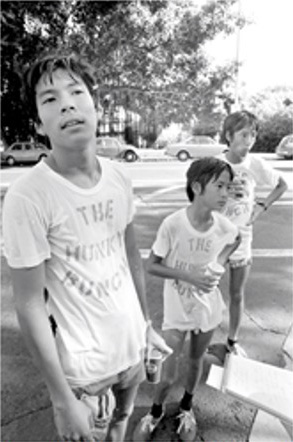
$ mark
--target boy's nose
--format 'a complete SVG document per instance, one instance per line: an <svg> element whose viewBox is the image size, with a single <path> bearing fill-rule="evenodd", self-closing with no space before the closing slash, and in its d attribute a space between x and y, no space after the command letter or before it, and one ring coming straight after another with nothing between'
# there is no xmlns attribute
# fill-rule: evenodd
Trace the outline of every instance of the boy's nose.
<svg viewBox="0 0 293 442"><path fill-rule="evenodd" d="M66 113L67 112L75 109L75 108L74 104L70 103L62 103L61 110L62 113Z"/></svg>
<svg viewBox="0 0 293 442"><path fill-rule="evenodd" d="M76 109L75 108L75 104L73 99L71 95L66 93L62 96L61 105L61 112L63 113L68 111Z"/></svg>

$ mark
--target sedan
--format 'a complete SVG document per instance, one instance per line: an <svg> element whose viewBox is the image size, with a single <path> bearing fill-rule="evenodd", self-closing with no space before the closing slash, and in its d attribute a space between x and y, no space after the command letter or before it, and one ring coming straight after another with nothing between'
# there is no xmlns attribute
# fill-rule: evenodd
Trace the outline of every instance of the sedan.
<svg viewBox="0 0 293 442"><path fill-rule="evenodd" d="M199 135L190 137L183 141L177 143L171 144L166 147L166 154L168 155L177 157L181 161L185 161L191 158L198 158L206 156L216 156L220 154L227 149L227 145L217 143L214 139L208 136L203 136Z"/></svg>
<svg viewBox="0 0 293 442"><path fill-rule="evenodd" d="M49 155L50 151L46 146L40 143L30 142L15 142L1 153L1 163L6 164L10 166L14 166L15 164L26 163L34 163L38 162Z"/></svg>
<svg viewBox="0 0 293 442"><path fill-rule="evenodd" d="M112 159L117 158L123 159L128 162L136 161L139 157L138 149L134 146L127 144L122 143L121 141L116 138L112 137L100 137L96 139L96 154L103 157L107 157Z"/></svg>
<svg viewBox="0 0 293 442"><path fill-rule="evenodd" d="M293 135L291 134L282 138L282 139L277 146L276 149L275 153L280 157L287 159L292 159L293 157Z"/></svg>

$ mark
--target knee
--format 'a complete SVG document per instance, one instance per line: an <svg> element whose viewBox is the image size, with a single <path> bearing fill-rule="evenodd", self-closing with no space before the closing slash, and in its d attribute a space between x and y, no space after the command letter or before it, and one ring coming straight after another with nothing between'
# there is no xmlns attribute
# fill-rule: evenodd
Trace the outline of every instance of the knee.
<svg viewBox="0 0 293 442"><path fill-rule="evenodd" d="M123 422L128 420L132 414L134 409L134 404L132 404L132 406L127 409L118 408L118 407L114 409L112 418L112 422Z"/></svg>
<svg viewBox="0 0 293 442"><path fill-rule="evenodd" d="M203 362L203 355L202 357L196 358L190 357L189 360L189 370L193 372L195 372L202 368Z"/></svg>
<svg viewBox="0 0 293 442"><path fill-rule="evenodd" d="M244 291L242 290L237 290L239 291L235 291L231 292L230 296L231 300L231 304L238 305L242 304L244 301Z"/></svg>

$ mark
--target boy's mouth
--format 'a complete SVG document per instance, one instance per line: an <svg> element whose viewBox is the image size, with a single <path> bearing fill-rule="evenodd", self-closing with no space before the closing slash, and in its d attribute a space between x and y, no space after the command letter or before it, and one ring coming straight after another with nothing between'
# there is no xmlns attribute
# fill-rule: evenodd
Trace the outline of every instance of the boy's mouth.
<svg viewBox="0 0 293 442"><path fill-rule="evenodd" d="M80 125L84 123L83 120L77 119L72 119L70 120L69 120L65 122L61 125L61 128L62 130L68 128L68 127L72 127Z"/></svg>

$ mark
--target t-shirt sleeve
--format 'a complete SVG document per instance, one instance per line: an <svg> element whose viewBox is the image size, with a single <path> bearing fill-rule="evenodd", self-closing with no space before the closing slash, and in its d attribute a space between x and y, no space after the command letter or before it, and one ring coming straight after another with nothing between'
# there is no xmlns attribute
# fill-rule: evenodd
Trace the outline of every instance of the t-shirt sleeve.
<svg viewBox="0 0 293 442"><path fill-rule="evenodd" d="M278 183L280 176L280 175L277 171L272 168L268 161L265 160L260 158L256 158L258 159L254 159L254 168L253 166L254 171L255 179L258 186L267 186L272 187L274 188Z"/></svg>
<svg viewBox="0 0 293 442"><path fill-rule="evenodd" d="M49 243L47 239L47 229L45 220L41 213L40 208L28 198L21 195L10 193L8 192L5 197L3 209L3 223L4 253L10 267L15 268L27 268L36 266L40 264L51 256L50 251Z"/></svg>
<svg viewBox="0 0 293 442"><path fill-rule="evenodd" d="M120 179L120 183L122 183L123 189L125 192L126 197L127 201L126 212L127 210L126 216L127 224L130 224L133 220L135 213L135 209L133 192L133 188L131 180L127 175L125 169L119 164L120 165L116 164L115 165L116 174L118 172Z"/></svg>
<svg viewBox="0 0 293 442"><path fill-rule="evenodd" d="M230 226L229 231L227 235L227 244L233 244L239 234L239 230L237 226L234 224L230 223Z"/></svg>
<svg viewBox="0 0 293 442"><path fill-rule="evenodd" d="M165 258L168 254L171 248L171 239L170 230L168 229L168 225L165 219L160 226L158 231L157 234L156 239L152 247L152 250L154 254L160 257Z"/></svg>

